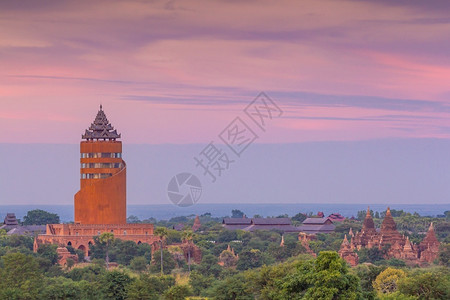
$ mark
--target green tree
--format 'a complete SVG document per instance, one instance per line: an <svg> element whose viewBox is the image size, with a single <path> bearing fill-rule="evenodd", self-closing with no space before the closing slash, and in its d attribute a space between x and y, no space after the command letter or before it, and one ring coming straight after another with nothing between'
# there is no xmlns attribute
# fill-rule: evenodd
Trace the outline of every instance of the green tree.
<svg viewBox="0 0 450 300"><path fill-rule="evenodd" d="M360 299L362 295L361 289L359 283L359 279L356 275L348 273L348 265L336 252L328 251L323 251L318 255L317 259L300 263L296 272L292 275L282 279L280 283L282 289L281 294L288 299L299 299L302 297L305 299L318 299L329 300Z"/></svg>
<svg viewBox="0 0 450 300"><path fill-rule="evenodd" d="M58 277L54 278L48 278L46 281L45 287L42 293L42 299L54 300L65 299L82 299L82 290L80 286L77 282L71 280L63 277Z"/></svg>
<svg viewBox="0 0 450 300"><path fill-rule="evenodd" d="M134 281L128 286L127 299L132 300L141 300L145 299L152 300L160 299L159 295L160 295L175 284L175 279L171 276L151 276L148 274L142 274L138 279Z"/></svg>
<svg viewBox="0 0 450 300"><path fill-rule="evenodd" d="M114 240L114 234L110 232L105 232L99 235L99 242L105 245L105 259L106 267L108 270L109 266L109 249L110 245Z"/></svg>
<svg viewBox="0 0 450 300"><path fill-rule="evenodd" d="M75 281L79 281L84 280L93 282L95 281L99 281L99 277L100 279L106 272L104 268L98 265L92 264L88 266L83 268L75 268L66 273L66 276L71 279Z"/></svg>
<svg viewBox="0 0 450 300"><path fill-rule="evenodd" d="M372 283L376 278L386 267L384 266L378 266L370 264L360 264L351 270L361 279L360 283L363 293L363 297L366 299L375 299L377 293L374 291Z"/></svg>
<svg viewBox="0 0 450 300"><path fill-rule="evenodd" d="M215 256L211 254L205 254L207 255L203 255L201 263L200 263L196 269L197 271L203 275L208 276L212 276L216 278L218 278L220 275L223 269L218 263L218 258Z"/></svg>
<svg viewBox="0 0 450 300"><path fill-rule="evenodd" d="M1 258L0 279L0 299L37 299L42 286L41 282L43 277L39 269L39 266L35 259L31 256L20 253L10 253L5 255Z"/></svg>
<svg viewBox="0 0 450 300"><path fill-rule="evenodd" d="M216 240L220 243L225 243L230 242L237 239L237 232L234 230L232 230L222 229L220 233L218 235Z"/></svg>
<svg viewBox="0 0 450 300"><path fill-rule="evenodd" d="M218 281L213 285L211 289L207 291L208 296L214 299L219 300L253 300L254 298L251 291L246 282L245 275L241 273L234 276L226 277L223 281Z"/></svg>
<svg viewBox="0 0 450 300"><path fill-rule="evenodd" d="M239 258L237 264L237 269L240 270L246 270L259 267L263 265L263 255L261 251L257 249L250 249L252 250L247 250L242 252L239 254Z"/></svg>
<svg viewBox="0 0 450 300"><path fill-rule="evenodd" d="M133 241L124 241L119 239L115 239L113 243L111 244L110 249L110 255L114 260L116 262L123 265L129 265L134 257L137 257L139 252L139 246Z"/></svg>
<svg viewBox="0 0 450 300"><path fill-rule="evenodd" d="M398 281L398 290L403 294L417 297L419 299L450 299L450 274L447 269L445 272L425 272L406 277Z"/></svg>
<svg viewBox="0 0 450 300"><path fill-rule="evenodd" d="M127 223L141 223L141 222L137 216L131 215L127 218Z"/></svg>
<svg viewBox="0 0 450 300"><path fill-rule="evenodd" d="M147 274L142 274L140 277L129 285L127 295L129 300L144 300L142 299L151 300L159 300L159 294L165 289L161 285L160 281L157 277L151 276Z"/></svg>
<svg viewBox="0 0 450 300"><path fill-rule="evenodd" d="M147 268L147 260L146 258L142 256L137 256L139 257L135 257L131 260L130 267L131 269L138 272L142 272L146 270Z"/></svg>
<svg viewBox="0 0 450 300"><path fill-rule="evenodd" d="M417 300L417 297L406 295L403 294L397 291L398 292L395 292L387 294L383 294L379 295L377 299L382 300Z"/></svg>
<svg viewBox="0 0 450 300"><path fill-rule="evenodd" d="M378 275L373 284L374 289L376 290L378 294L385 294L392 293L397 291L398 281L403 278L406 277L406 273L402 270L389 267Z"/></svg>
<svg viewBox="0 0 450 300"><path fill-rule="evenodd" d="M27 214L24 218L23 225L39 225L54 224L58 224L60 223L60 219L58 215L57 214L38 209L34 210L32 210L27 212Z"/></svg>
<svg viewBox="0 0 450 300"><path fill-rule="evenodd" d="M311 282L313 286L308 289L305 295L306 298L310 297L310 299L358 299L361 295L358 277L348 273L348 267L345 261L339 257L339 255L335 252L327 252L325 251L320 253L315 261L311 276Z"/></svg>
<svg viewBox="0 0 450 300"><path fill-rule="evenodd" d="M172 270L176 268L177 264L171 253L166 249L164 249L163 252L163 262L162 262L164 266L163 270L164 274L170 274ZM153 263L150 267L150 271L154 273L157 272L161 273L160 272L162 268L161 267L161 262L159 259L155 259Z"/></svg>
<svg viewBox="0 0 450 300"><path fill-rule="evenodd" d="M273 258L267 253L263 253L261 250L257 249L251 249L249 250L245 250L240 253L239 254L239 258L236 265L236 269L240 270L240 271L257 268L263 266L261 265L268 264L266 265L273 263Z"/></svg>
<svg viewBox="0 0 450 300"><path fill-rule="evenodd" d="M189 274L191 270L191 261L192 241L194 237L194 234L192 230L185 230L184 232L183 230L182 236L183 242L187 243L188 245L188 262Z"/></svg>
<svg viewBox="0 0 450 300"><path fill-rule="evenodd" d="M165 274L164 273L163 268L164 263L163 262L163 247L164 239L168 236L168 232L167 228L163 227L158 227L154 230L154 234L160 238L159 243L160 241L160 261L161 275Z"/></svg>
<svg viewBox="0 0 450 300"><path fill-rule="evenodd" d="M84 251L80 249L76 249L71 246L66 246L66 247L70 253L78 256L78 262L83 262L85 257L85 253Z"/></svg>
<svg viewBox="0 0 450 300"><path fill-rule="evenodd" d="M53 244L43 244L41 245L40 245L37 252L39 255L40 256L47 259L52 263L50 264L56 264L58 260L58 255L56 251L56 250L58 246Z"/></svg>
<svg viewBox="0 0 450 300"><path fill-rule="evenodd" d="M191 295L192 295L192 291L188 285L175 285L170 288L165 292L164 293L163 298L166 300L183 300L187 297Z"/></svg>
<svg viewBox="0 0 450 300"><path fill-rule="evenodd" d="M198 295L197 296L201 295L202 291L204 291L211 286L215 279L213 276L209 275L205 275L200 272L196 270L195 270L190 273L189 279L189 283L193 290L194 295Z"/></svg>
<svg viewBox="0 0 450 300"><path fill-rule="evenodd" d="M131 284L132 280L127 274L119 271L114 270L106 273L102 281L103 293L106 299L115 299L119 300L126 299L127 295L127 287Z"/></svg>
<svg viewBox="0 0 450 300"><path fill-rule="evenodd" d="M237 209L233 209L232 212L232 216L230 217L235 218L243 218L244 216L244 212L241 212L243 211Z"/></svg>
<svg viewBox="0 0 450 300"><path fill-rule="evenodd" d="M440 264L446 266L446 267L450 267L450 245L448 242L447 244L443 244L440 246L440 250L438 258Z"/></svg>
<svg viewBox="0 0 450 300"><path fill-rule="evenodd" d="M296 222L302 223L307 217L307 215L303 213L299 213L294 216L292 218L293 221L298 221Z"/></svg>

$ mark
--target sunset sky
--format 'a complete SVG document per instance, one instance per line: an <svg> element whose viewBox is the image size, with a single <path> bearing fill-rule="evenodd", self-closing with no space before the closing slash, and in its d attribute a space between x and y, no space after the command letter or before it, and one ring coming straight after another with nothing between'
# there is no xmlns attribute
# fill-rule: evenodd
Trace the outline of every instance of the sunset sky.
<svg viewBox="0 0 450 300"><path fill-rule="evenodd" d="M258 136L255 144L220 183L208 187L204 177L204 203L308 202L354 203L449 203L450 187L450 67L450 1L390 0L230 1L0 1L0 154L5 160L0 171L0 204L73 204L73 195L79 188L79 143L83 132L92 122L101 103L111 123L122 135L124 158L128 163L128 204L170 203L167 198L167 184L172 176L182 171L202 173L194 166L193 157L212 141L220 143L219 134L237 116L248 122ZM265 92L283 111L282 117L272 120L264 133L246 118L243 110L260 92Z"/></svg>
<svg viewBox="0 0 450 300"><path fill-rule="evenodd" d="M398 1L134 1L33 1L0 1L0 127L0 143L78 143L81 134L93 119L100 103L127 143L205 143L217 135L259 92L264 91L286 112L281 119L276 121L260 142L273 143L316 141L340 141L391 138L450 138L450 132L450 2L410 0Z"/></svg>

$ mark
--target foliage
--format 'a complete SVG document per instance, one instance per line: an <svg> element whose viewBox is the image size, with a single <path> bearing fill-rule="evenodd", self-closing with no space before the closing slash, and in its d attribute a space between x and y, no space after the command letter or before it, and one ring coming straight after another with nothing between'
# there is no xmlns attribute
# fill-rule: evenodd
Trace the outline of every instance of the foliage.
<svg viewBox="0 0 450 300"><path fill-rule="evenodd" d="M131 269L138 272L142 272L146 270L147 268L147 264L148 260L145 257L141 256L137 256L132 259L130 263L130 269Z"/></svg>
<svg viewBox="0 0 450 300"><path fill-rule="evenodd" d="M37 252L41 257L48 259L51 263L52 264L56 264L58 260L58 255L56 251L56 250L58 246L53 244L44 244L40 246Z"/></svg>
<svg viewBox="0 0 450 300"><path fill-rule="evenodd" d="M348 267L346 263L336 252L325 251L320 253L316 260L311 261L307 261L299 266L298 271L287 278L285 282L281 284L283 288L281 292L289 298L297 299L299 295L304 295L305 299L359 299L362 295L358 277L348 272Z"/></svg>
<svg viewBox="0 0 450 300"><path fill-rule="evenodd" d="M310 248L320 255L315 259L306 254L296 234L284 234L284 246L280 246L281 234L276 231L264 231L248 232L240 230L227 230L222 227L220 218L212 218L210 214L201 215L202 230L194 235L191 231L185 233L166 229L170 224L184 222L186 228L191 226L194 215L157 222L161 226L154 231L162 238L163 268L165 274L174 273L178 279L168 275L156 276L151 273L161 273L160 250L152 254L150 245L117 239L100 241L100 236L93 237L95 242L90 248L92 264L77 264L69 269L63 269L56 264L56 245L42 245L37 253L33 253L33 238L24 236L8 236L4 230L0 230L0 299L181 299L189 295L222 299L415 299L449 299L449 274L450 244L442 241L450 241L449 233L450 223L445 217L438 218L424 217L399 211L395 219L399 229L417 244L422 240L430 222L434 222L437 238L442 242L438 261L443 267L436 266L415 268L398 259L384 260L385 249L362 249L358 252L361 262L368 262L350 269L334 251L339 249L343 237L351 227L355 233L361 228L362 222L355 220L347 220L338 224L335 232L330 234L318 234L316 241L310 241ZM187 265L183 259L177 262L167 248L173 249L183 238L195 244L202 249L202 261L191 266L193 271L187 276ZM120 264L119 268L111 272L105 269L105 260L107 252L110 259ZM225 251L230 244L240 260L231 259L231 252ZM68 246L70 252L81 256L80 262L85 254ZM225 268L218 264L219 255L222 262L228 262ZM392 276L387 276L388 270L396 270ZM150 261L150 274L145 272ZM374 223L380 222L375 213ZM298 214L298 218L304 218L304 214Z"/></svg>
<svg viewBox="0 0 450 300"><path fill-rule="evenodd" d="M411 296L405 295L399 292L394 292L392 293L379 295L378 298L378 299L383 300L416 300L417 298L413 296Z"/></svg>
<svg viewBox="0 0 450 300"><path fill-rule="evenodd" d="M366 210L362 210L357 212L357 217L356 217L359 221L363 221L365 219L367 212ZM374 214L373 210L370 210L371 217L372 216L374 216Z"/></svg>
<svg viewBox="0 0 450 300"><path fill-rule="evenodd" d="M247 250L240 253L239 258L237 264L237 269L240 270L246 270L259 267L263 265L264 264L264 260L263 255L261 251L257 249L250 249L252 250Z"/></svg>
<svg viewBox="0 0 450 300"><path fill-rule="evenodd" d="M85 253L84 251L80 249L76 249L71 246L66 246L66 247L70 253L78 256L78 262L82 262L83 261L85 257Z"/></svg>
<svg viewBox="0 0 450 300"><path fill-rule="evenodd" d="M189 286L185 285L175 285L170 288L165 292L164 293L164 297L162 297L166 300L183 300L187 297L191 295L192 295L192 291Z"/></svg>
<svg viewBox="0 0 450 300"><path fill-rule="evenodd" d="M392 293L397 291L398 281L403 278L406 277L406 273L402 270L389 267L378 275L373 283L373 286L379 295L380 294Z"/></svg>
<svg viewBox="0 0 450 300"><path fill-rule="evenodd" d="M43 299L56 299L84 299L81 297L82 293L82 287L79 283L63 277L59 277L55 278L51 278L47 279L44 290L43 289L42 295Z"/></svg>
<svg viewBox="0 0 450 300"><path fill-rule="evenodd" d="M96 278L103 276L106 272L104 268L98 265L94 264L89 264L91 265L81 268L77 267L72 269L68 272L66 273L66 277L67 277L75 281L79 281L83 280L90 281L95 281Z"/></svg>
<svg viewBox="0 0 450 300"><path fill-rule="evenodd" d="M108 249L108 254L110 261L117 262L117 263L125 266L130 265L131 261L134 257L140 256L144 256L149 262L151 258L151 246L145 243L137 244L132 241L124 241L119 239L115 239L109 242ZM106 244L99 241L99 237L95 236L94 239L94 244L90 245L90 254L91 259L101 259L105 260L106 256Z"/></svg>
<svg viewBox="0 0 450 300"><path fill-rule="evenodd" d="M401 279L398 283L398 289L402 294L416 297L419 299L450 299L450 275L449 270L444 270L437 272L420 272L414 276L409 276Z"/></svg>
<svg viewBox="0 0 450 300"><path fill-rule="evenodd" d="M243 218L244 216L244 212L241 211L237 209L233 209L232 212L232 213L231 217L234 218Z"/></svg>
<svg viewBox="0 0 450 300"><path fill-rule="evenodd" d="M166 237L167 237L169 233L167 228L163 227L158 227L154 230L154 234L160 238L160 262L159 260L160 273L161 275L166 274L168 274L168 272L164 273L164 259L163 254L164 256L163 245L164 241Z"/></svg>
<svg viewBox="0 0 450 300"><path fill-rule="evenodd" d="M303 213L299 213L295 215L291 218L294 221L296 221L300 223L302 223L307 217L307 215Z"/></svg>
<svg viewBox="0 0 450 300"><path fill-rule="evenodd" d="M351 270L360 278L360 285L362 289L364 299L375 299L377 293L374 291L372 283L376 278L386 267L384 266L380 266L364 264L360 264Z"/></svg>
<svg viewBox="0 0 450 300"><path fill-rule="evenodd" d="M361 263L367 262L374 263L378 263L384 260L384 252L376 247L374 247L369 249L367 248L362 248L362 249L358 251L359 261Z"/></svg>
<svg viewBox="0 0 450 300"><path fill-rule="evenodd" d="M163 273L165 274L169 274L171 273L173 269L175 269L177 265L175 260L172 255L167 249L163 250ZM154 257L153 262L153 263L150 267L150 271L154 273L160 272L161 270L161 261L158 257Z"/></svg>
<svg viewBox="0 0 450 300"><path fill-rule="evenodd" d="M28 211L26 216L24 216L23 221L23 225L39 225L54 224L58 224L60 223L60 219L58 215L57 214L38 209Z"/></svg>
<svg viewBox="0 0 450 300"><path fill-rule="evenodd" d="M207 296L208 296L217 300L228 300L233 299L246 300L250 300L255 299L251 295L251 291L249 287L246 283L245 276L241 273L230 277L226 277L223 281L217 281L210 290L207 291Z"/></svg>
<svg viewBox="0 0 450 300"><path fill-rule="evenodd" d="M107 299L115 299L119 300L126 299L127 295L127 286L133 281L128 274L119 271L113 270L114 271L107 272L103 278L102 283L102 289L103 293Z"/></svg>
<svg viewBox="0 0 450 300"><path fill-rule="evenodd" d="M447 267L450 267L450 243L445 243L447 244L443 244L440 246L439 259L439 263Z"/></svg>
<svg viewBox="0 0 450 300"><path fill-rule="evenodd" d="M41 289L41 282L43 277L38 264L32 256L21 253L10 253L5 255L1 258L0 279L0 299L37 299Z"/></svg>
<svg viewBox="0 0 450 300"><path fill-rule="evenodd" d="M217 242L221 243L225 243L230 242L234 240L237 240L237 231L233 230L227 230L225 229L221 231L217 237Z"/></svg>
<svg viewBox="0 0 450 300"><path fill-rule="evenodd" d="M128 287L127 299L132 300L140 300L142 299L155 300L159 299L159 295L165 292L168 288L172 287L175 283L175 279L170 276L151 276L147 274L142 274L139 278L133 281Z"/></svg>
<svg viewBox="0 0 450 300"><path fill-rule="evenodd" d="M203 291L209 288L215 280L214 276L210 275L206 275L202 273L197 270L193 270L195 271L192 271L189 277L189 283L192 288L194 296L195 295L201 295L202 291Z"/></svg>
<svg viewBox="0 0 450 300"><path fill-rule="evenodd" d="M216 278L221 274L223 268L219 265L218 264L218 260L216 256L209 254L205 254L207 255L203 255L201 263L198 266L196 270L202 274L208 276L212 276Z"/></svg>

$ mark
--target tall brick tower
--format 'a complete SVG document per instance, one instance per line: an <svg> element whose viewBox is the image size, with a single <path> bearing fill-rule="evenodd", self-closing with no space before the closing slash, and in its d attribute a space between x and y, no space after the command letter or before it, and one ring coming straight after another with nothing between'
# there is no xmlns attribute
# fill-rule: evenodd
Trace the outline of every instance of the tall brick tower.
<svg viewBox="0 0 450 300"><path fill-rule="evenodd" d="M62 247L69 246L83 251L86 257L90 255L90 246L95 243L94 237L106 232L114 234L115 238L134 242L138 244L146 243L152 246L152 251L156 250L161 239L153 234L154 225L149 223L126 224L126 165L122 158L122 143L116 140L121 137L107 119L101 105L94 121L82 136L82 140L80 144L80 161L81 165L80 174L80 189L74 196L74 224L47 224L45 234L38 235L35 239L33 249L36 253L42 244L56 244Z"/></svg>
<svg viewBox="0 0 450 300"><path fill-rule="evenodd" d="M80 189L75 195L74 200L75 214L74 218L75 224L126 224L126 166L125 162L122 158L122 142L117 140L120 136L107 119L101 105L94 121L82 136L83 141L80 144L80 161L81 165L80 172Z"/></svg>

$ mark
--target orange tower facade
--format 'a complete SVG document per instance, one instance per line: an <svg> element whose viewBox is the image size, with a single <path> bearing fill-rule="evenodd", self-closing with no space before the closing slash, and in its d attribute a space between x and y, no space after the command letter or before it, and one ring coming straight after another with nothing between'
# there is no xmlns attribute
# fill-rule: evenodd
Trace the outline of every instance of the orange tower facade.
<svg viewBox="0 0 450 300"><path fill-rule="evenodd" d="M107 119L101 105L94 121L82 136L84 140L80 144L80 190L74 195L74 217L75 224L126 224L126 166L125 162L122 158L122 142L117 140L120 136Z"/></svg>
<svg viewBox="0 0 450 300"><path fill-rule="evenodd" d="M82 136L82 140L80 144L80 190L74 195L74 218L75 224L47 224L46 233L38 235L35 239L33 248L36 252L42 244L57 244L60 248L69 246L84 251L86 256L90 256L89 249L94 242L94 237L106 232L114 234L117 239L133 241L138 244L147 243L155 249L160 239L153 234L154 224L126 224L126 165L122 157L122 143L116 140L121 137L107 119L101 105L94 121Z"/></svg>

